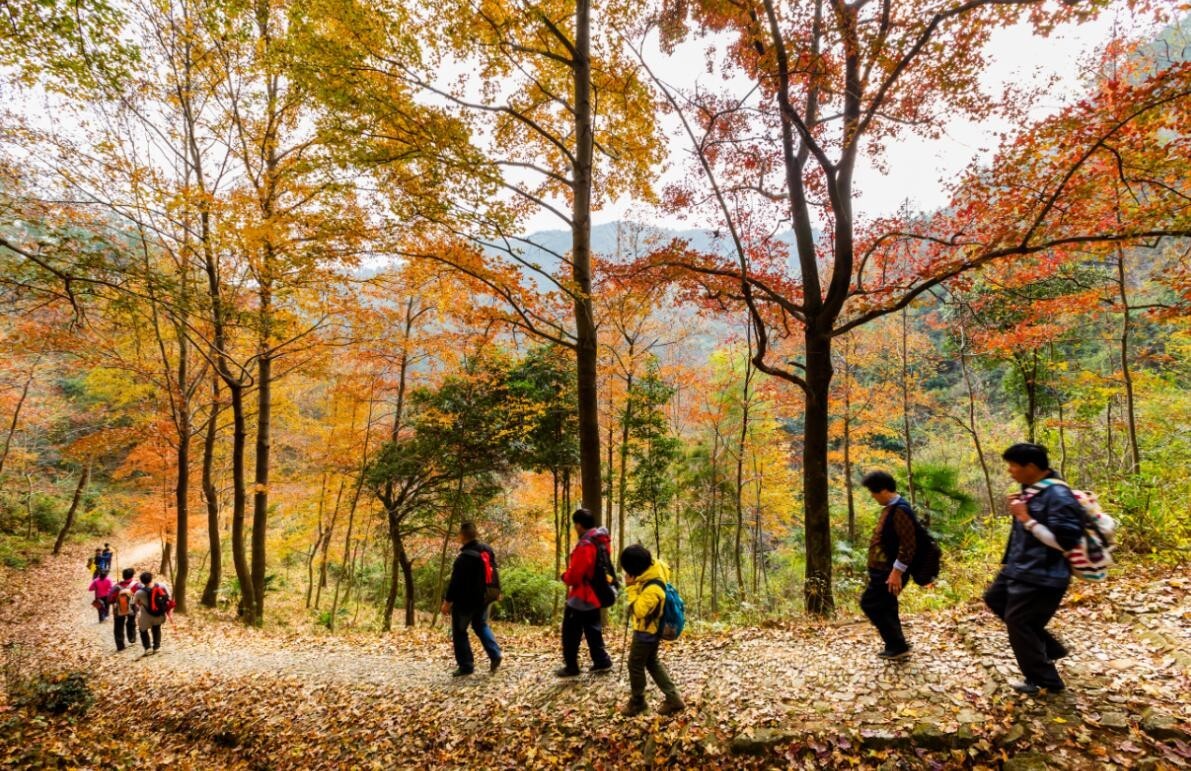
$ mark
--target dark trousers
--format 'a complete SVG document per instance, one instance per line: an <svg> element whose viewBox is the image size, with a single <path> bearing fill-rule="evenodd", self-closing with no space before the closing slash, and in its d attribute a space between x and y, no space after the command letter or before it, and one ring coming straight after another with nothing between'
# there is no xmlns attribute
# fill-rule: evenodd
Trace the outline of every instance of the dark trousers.
<svg viewBox="0 0 1191 771"><path fill-rule="evenodd" d="M1046 626L1057 610L1066 591L1066 587L1056 588L1034 586L999 575L984 594L984 601L991 611L1006 624L1010 644L1022 673L1028 682L1049 689L1062 689L1064 685L1053 660L1066 654L1065 647L1051 635Z"/></svg>
<svg viewBox="0 0 1191 771"><path fill-rule="evenodd" d="M869 570L869 582L860 600L860 606L877 630L884 642L886 650L897 653L901 653L908 649L900 621L898 598L890 593L886 584L891 571L881 570Z"/></svg>
<svg viewBox="0 0 1191 771"><path fill-rule="evenodd" d="M605 647L602 634L601 613L600 609L580 610L567 606L564 612L562 627L562 638L563 658L566 668L576 672L579 668L578 656L581 639L586 638L587 644L593 664L598 667L606 667L611 665L611 658Z"/></svg>
<svg viewBox="0 0 1191 771"><path fill-rule="evenodd" d="M120 651L125 648L125 638L128 644L134 644L137 636L136 631L136 616L133 612L125 616L113 615L114 621L114 637L117 650Z"/></svg>
<svg viewBox="0 0 1191 771"><path fill-rule="evenodd" d="M631 700L637 704L644 703L646 682L645 676L647 671L669 702L680 703L681 699L675 686L666 669L659 659L660 640L646 641L634 639L631 645L627 665L630 680Z"/></svg>
<svg viewBox="0 0 1191 771"><path fill-rule="evenodd" d="M152 648L157 651L160 647L162 634L160 623L150 627L150 630L141 630L139 634L143 648L147 651L150 647L150 634L152 638Z"/></svg>
<svg viewBox="0 0 1191 771"><path fill-rule="evenodd" d="M109 610L109 606L106 600L100 599L101 605L97 608L98 614L98 621L102 623L106 620Z"/></svg>
<svg viewBox="0 0 1191 771"><path fill-rule="evenodd" d="M501 650L488 623L488 606L476 609L460 609L451 607L452 637L455 658L460 669L470 671L474 669L474 659L468 634L469 628L475 632L490 660L495 662L501 658Z"/></svg>

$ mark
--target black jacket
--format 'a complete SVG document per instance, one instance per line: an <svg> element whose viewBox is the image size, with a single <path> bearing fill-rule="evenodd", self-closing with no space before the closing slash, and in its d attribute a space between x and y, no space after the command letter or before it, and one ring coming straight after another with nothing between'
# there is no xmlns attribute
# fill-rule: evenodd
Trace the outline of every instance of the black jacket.
<svg viewBox="0 0 1191 771"><path fill-rule="evenodd" d="M453 604L454 608L463 611L483 608L486 585L484 565L479 553L487 552L495 573L497 564L494 551L487 544L474 540L462 546L454 562L450 580L444 599Z"/></svg>
<svg viewBox="0 0 1191 771"><path fill-rule="evenodd" d="M1064 553L1046 545L1033 536L1022 523L1014 519L1002 562L1002 574L1008 578L1041 587L1066 588L1070 579L1070 570ZM1050 485L1029 499L1027 506L1030 516L1051 531L1059 545L1068 551L1078 545L1083 535L1083 510L1068 487L1061 485ZM1054 472L1049 472L1048 478L1059 478Z"/></svg>

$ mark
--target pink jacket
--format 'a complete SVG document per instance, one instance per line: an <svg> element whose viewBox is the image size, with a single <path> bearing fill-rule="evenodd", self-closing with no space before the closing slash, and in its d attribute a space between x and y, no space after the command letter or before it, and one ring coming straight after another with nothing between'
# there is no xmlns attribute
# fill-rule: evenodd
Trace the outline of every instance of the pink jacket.
<svg viewBox="0 0 1191 771"><path fill-rule="evenodd" d="M113 584L111 580L106 577L93 579L88 589L95 594L95 599L107 599L112 589Z"/></svg>

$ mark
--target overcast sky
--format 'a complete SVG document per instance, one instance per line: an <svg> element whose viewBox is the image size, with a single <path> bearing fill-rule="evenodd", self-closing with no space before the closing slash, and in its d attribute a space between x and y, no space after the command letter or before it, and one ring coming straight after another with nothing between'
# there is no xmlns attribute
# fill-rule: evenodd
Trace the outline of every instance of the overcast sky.
<svg viewBox="0 0 1191 771"><path fill-rule="evenodd" d="M856 174L856 212L866 218L894 212L907 198L914 209L929 210L946 204L946 192L939 182L954 178L976 158L986 158L995 147L997 134L1009 128L1001 122L975 123L954 120L939 141L910 137L886 149L886 169L884 173L861 161ZM1027 24L998 31L990 42L989 68L982 79L987 93L999 95L1006 83L1026 83L1054 76L1059 78L1056 87L1050 91L1035 117L1051 112L1080 97L1084 88L1080 80L1080 61L1111 37L1115 23L1119 34L1127 35L1150 29L1147 22L1131 20L1127 12L1107 12L1094 22L1061 27L1048 38L1035 37ZM690 227L692 223L666 218L633 201L620 201L593 216L596 224L622 219L640 220L673 227ZM652 64L667 81L680 82L683 74L698 72L703 79L719 76L706 76L702 60L691 61L689 56ZM684 137L672 135L672 166L681 163L689 147ZM560 228L559 221L547 215L535 218L531 230Z"/></svg>

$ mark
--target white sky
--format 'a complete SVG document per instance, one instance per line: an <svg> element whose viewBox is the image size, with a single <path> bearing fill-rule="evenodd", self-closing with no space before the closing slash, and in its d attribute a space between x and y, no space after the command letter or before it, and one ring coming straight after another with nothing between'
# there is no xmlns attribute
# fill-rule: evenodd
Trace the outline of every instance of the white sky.
<svg viewBox="0 0 1191 771"><path fill-rule="evenodd" d="M981 124L958 120L947 126L944 137L936 141L911 136L886 149L885 174L861 160L855 178L857 215L867 218L893 213L907 198L916 210L932 210L947 204L946 189L941 183L954 178L974 160L988 158L997 146L997 134L1011 128L1000 121ZM999 95L1006 83L1024 84L1055 76L1060 80L1040 105L1036 118L1055 111L1079 97L1083 91L1079 68L1082 59L1112 36L1114 24L1121 35L1150 28L1148 23L1132 19L1127 11L1107 12L1091 23L1061 26L1047 38L1035 37L1027 24L996 31L990 42L989 66L982 81L987 93ZM625 218L678 228L696 225L665 216L637 202L623 199L593 215L596 225ZM703 62L677 57L651 63L660 76L671 82L690 83L689 72L704 72ZM684 136L672 134L671 174L687 162L688 145ZM529 231L560 228L558 220L546 215L533 218ZM720 79L719 74L705 75L701 77L712 86L708 78Z"/></svg>

